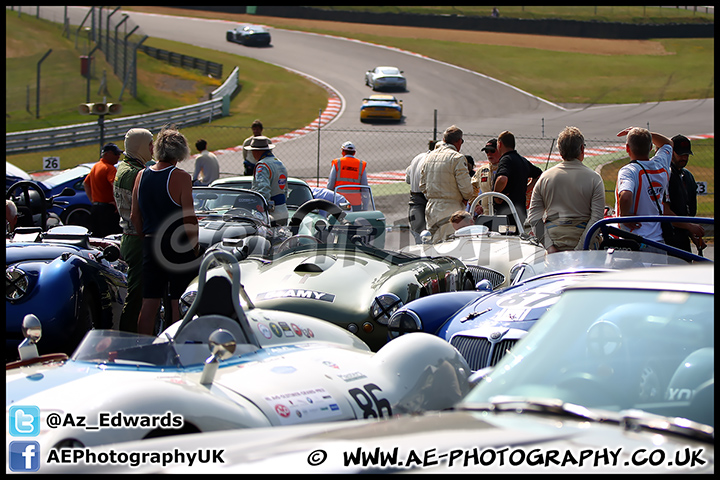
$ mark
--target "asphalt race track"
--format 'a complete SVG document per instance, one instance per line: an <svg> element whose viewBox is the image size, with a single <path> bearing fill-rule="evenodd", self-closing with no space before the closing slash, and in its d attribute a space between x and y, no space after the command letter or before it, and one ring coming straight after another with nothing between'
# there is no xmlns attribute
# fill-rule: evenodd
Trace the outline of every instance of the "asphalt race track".
<svg viewBox="0 0 720 480"><path fill-rule="evenodd" d="M467 132L496 134L507 128L519 136L541 136L543 121L545 134L552 136L567 125L578 125L587 138L613 138L622 127L636 125L671 135L681 131L687 135L714 133L714 99L623 105L603 105L574 109L567 109L531 95L501 81L408 52L341 38L272 28L272 48L248 48L225 41L225 31L237 23L232 22L129 12L132 21L139 25L144 34L217 50L240 54L291 69L317 79L335 91L342 103L339 113L332 121L335 127L361 128L355 106L370 91L363 81L365 71L379 64L398 65L407 76L409 92L397 94L404 102L406 122L395 127L402 130L433 129L433 111L438 110L438 128L440 132L454 123ZM382 151L384 170L405 169L410 153L387 159L388 152ZM312 176L315 172L315 158L310 158L294 167L302 170L297 176ZM58 21L62 19L63 7L42 7L41 16ZM88 7L67 7L73 23L79 24L88 11ZM365 154L370 158L377 154L369 144Z"/></svg>
<svg viewBox="0 0 720 480"><path fill-rule="evenodd" d="M433 112L437 109L439 134L449 125L456 124L465 131L495 135L506 128L519 136L553 136L567 125L579 126L587 138L614 138L621 128L633 125L642 126L669 135L681 132L687 135L700 135L714 132L714 98L709 99L622 105L601 105L570 109L543 100L496 79L427 58L413 53L343 38L272 28L272 48L249 48L225 41L225 31L235 26L236 22L128 12L132 20L147 35L186 43L206 48L240 54L290 69L318 80L335 93L340 101L336 115L329 123L339 128L361 128L356 107L370 91L364 84L364 71L382 64L395 65L401 68L408 79L408 92L396 94L403 100L406 120L400 125L386 127L404 130L433 130ZM356 132L354 141L365 145L363 154L369 158L383 157L383 171L402 171L417 152L389 152L362 139L363 132ZM314 177L316 169L315 154L305 158L295 157L293 177ZM62 21L63 7L42 7L40 16L56 21ZM292 139L294 151L302 150L302 143L307 143L307 151L315 151L315 136L301 137ZM88 12L88 7L67 7L72 24L79 24ZM407 214L404 203L397 211L385 212L390 224Z"/></svg>

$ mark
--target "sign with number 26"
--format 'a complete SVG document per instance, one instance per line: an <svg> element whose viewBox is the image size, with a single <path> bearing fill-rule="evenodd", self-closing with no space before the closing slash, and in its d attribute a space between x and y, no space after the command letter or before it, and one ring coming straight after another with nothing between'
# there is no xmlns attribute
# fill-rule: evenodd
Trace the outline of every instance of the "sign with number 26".
<svg viewBox="0 0 720 480"><path fill-rule="evenodd" d="M58 157L43 157L43 170L56 170L60 169L60 158Z"/></svg>

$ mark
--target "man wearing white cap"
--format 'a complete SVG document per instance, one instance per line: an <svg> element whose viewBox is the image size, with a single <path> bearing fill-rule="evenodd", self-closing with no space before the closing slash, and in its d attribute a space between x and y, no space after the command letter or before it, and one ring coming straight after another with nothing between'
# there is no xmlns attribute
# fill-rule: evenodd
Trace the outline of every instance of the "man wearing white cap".
<svg viewBox="0 0 720 480"><path fill-rule="evenodd" d="M328 189L333 190L337 187L344 185L368 185L367 174L366 170L367 162L355 158L356 148L352 142L347 141L343 143L341 147L342 157L333 160L327 186ZM352 211L357 211L362 210L363 204L363 200L362 189L354 189L344 188L340 191L352 205Z"/></svg>
<svg viewBox="0 0 720 480"><path fill-rule="evenodd" d="M262 136L252 137L250 144L243 148L253 154L256 164L251 189L263 195L269 204L271 217L277 225L287 225L288 217L288 211L286 203L287 187L287 170L284 165L271 151L274 147L269 138Z"/></svg>

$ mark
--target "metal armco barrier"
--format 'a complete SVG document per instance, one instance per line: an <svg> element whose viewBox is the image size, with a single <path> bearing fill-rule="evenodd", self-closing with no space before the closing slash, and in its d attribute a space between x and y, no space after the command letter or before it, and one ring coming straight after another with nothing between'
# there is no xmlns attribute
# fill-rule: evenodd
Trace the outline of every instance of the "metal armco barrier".
<svg viewBox="0 0 720 480"><path fill-rule="evenodd" d="M140 126L155 131L168 124L174 124L180 128L211 122L215 119L229 114L230 99L238 86L239 69L236 67L226 81L211 94L211 100L192 105L154 113L104 120L104 138L122 138L129 129ZM6 133L6 154L24 153L51 149L90 145L100 140L100 127L97 121L75 125L10 133Z"/></svg>

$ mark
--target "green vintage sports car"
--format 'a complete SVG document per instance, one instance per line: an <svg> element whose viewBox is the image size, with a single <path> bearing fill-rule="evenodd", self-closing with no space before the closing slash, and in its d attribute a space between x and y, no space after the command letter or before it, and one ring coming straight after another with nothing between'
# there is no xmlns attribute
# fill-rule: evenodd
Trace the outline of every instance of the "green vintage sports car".
<svg viewBox="0 0 720 480"><path fill-rule="evenodd" d="M317 236L299 234L291 237L269 254L237 248L232 253L240 257L249 256L240 261L241 281L249 298L237 298L247 310L257 307L305 314L340 325L356 335L375 352L388 341L387 321L394 311L409 301L435 293L474 289L473 277L461 260L448 256L425 257L382 250L364 241L362 231L365 227L342 222L342 214L340 219L330 223L326 231L319 231ZM181 316L186 312L196 295L198 282L194 280L181 298ZM301 223L303 211L300 216L293 216L290 228ZM314 205L328 204L323 207L331 211L332 203L316 199ZM222 267L216 267L218 274Z"/></svg>

